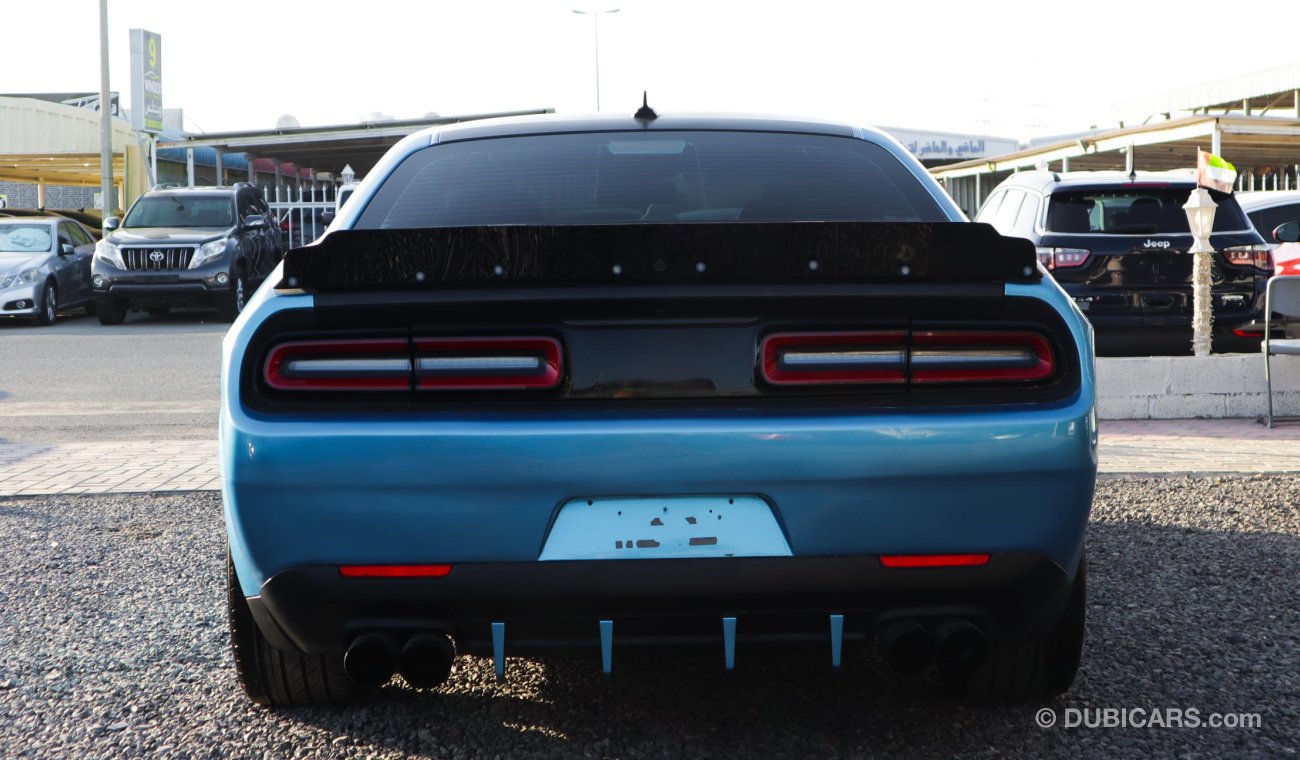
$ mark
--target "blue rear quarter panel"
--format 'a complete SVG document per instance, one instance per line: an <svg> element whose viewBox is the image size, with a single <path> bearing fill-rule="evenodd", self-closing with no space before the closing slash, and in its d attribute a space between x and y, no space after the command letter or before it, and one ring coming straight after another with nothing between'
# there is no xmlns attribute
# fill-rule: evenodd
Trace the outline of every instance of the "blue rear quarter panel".
<svg viewBox="0 0 1300 760"><path fill-rule="evenodd" d="M240 404L238 379L249 337L258 323L277 310L312 308L311 295L279 295L264 286L229 333L224 344L220 432L225 504L232 552L244 593L254 595L265 580L280 570L307 564L536 561L558 507L571 498L596 496L754 494L771 503L794 556L943 552L1034 552L1046 555L1072 575L1080 554L1096 476L1096 428L1090 327L1050 277L1037 285L1007 285L1007 295L1041 298L1062 313L1079 349L1083 383L1075 396L1051 405L899 411L772 413L761 410L687 411L666 415L632 411L562 411L519 417L500 414L261 416Z"/></svg>

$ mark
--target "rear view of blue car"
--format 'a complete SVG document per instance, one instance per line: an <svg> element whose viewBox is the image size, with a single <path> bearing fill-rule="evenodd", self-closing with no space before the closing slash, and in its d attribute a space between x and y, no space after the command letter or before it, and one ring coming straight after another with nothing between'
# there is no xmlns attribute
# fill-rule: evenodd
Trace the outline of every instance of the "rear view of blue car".
<svg viewBox="0 0 1300 760"><path fill-rule="evenodd" d="M370 174L320 242L291 252L228 334L224 349L221 445L230 554L229 608L236 667L248 696L265 705L344 703L398 676L415 689L439 685L466 653L490 657L503 677L506 657L561 648L590 654L594 675L618 670L619 653L633 647L682 644L716 647L719 669L734 667L736 651L777 641L822 648L829 668L872 646L899 672L938 671L949 691L965 699L1033 699L1067 690L1080 663L1085 593L1084 535L1097 471L1091 328L1038 263L1032 245L969 222L901 146L879 132L822 123L739 117L659 117L646 108L635 117L534 118L461 124L418 133L398 144Z"/></svg>

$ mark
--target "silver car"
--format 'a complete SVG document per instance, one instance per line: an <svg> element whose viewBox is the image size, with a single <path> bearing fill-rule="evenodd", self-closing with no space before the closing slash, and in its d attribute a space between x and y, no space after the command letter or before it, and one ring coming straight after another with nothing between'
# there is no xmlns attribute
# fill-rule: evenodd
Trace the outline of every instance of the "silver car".
<svg viewBox="0 0 1300 760"><path fill-rule="evenodd" d="M60 310L79 307L93 311L90 267L95 245L91 233L79 223L62 216L0 218L0 316L29 319L40 325L53 324Z"/></svg>

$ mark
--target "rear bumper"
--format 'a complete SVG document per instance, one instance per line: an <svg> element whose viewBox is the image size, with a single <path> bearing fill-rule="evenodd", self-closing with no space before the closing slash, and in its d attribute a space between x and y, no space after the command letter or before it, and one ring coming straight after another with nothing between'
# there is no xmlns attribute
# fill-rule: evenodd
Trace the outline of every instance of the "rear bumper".
<svg viewBox="0 0 1300 760"><path fill-rule="evenodd" d="M698 411L632 416L627 412L526 419L444 415L421 419L264 421L223 413L221 448L228 527L237 567L248 597L268 578L291 567L319 564L536 562L563 503L596 497L754 495L769 503L794 557L924 553L1037 551L1066 568L1076 563L1096 481L1095 425L1089 400L1060 408L998 413L763 414L745 409L726 415Z"/></svg>
<svg viewBox="0 0 1300 760"><path fill-rule="evenodd" d="M994 556L987 566L938 569L884 569L874 557L810 557L459 564L443 579L343 579L334 566L295 567L272 576L250 602L256 619L273 642L311 652L342 651L358 634L380 630L397 638L435 630L453 636L461 652L491 653L491 623L504 623L510 653L598 646L598 620L612 620L619 643L708 643L722 640L721 616L736 617L739 640L822 641L829 639L828 615L843 615L846 640L868 639L887 620L904 618L930 624L954 618L970 620L997 639L1020 639L1055 619L1069 592L1071 578L1061 567L1041 556L1021 553Z"/></svg>
<svg viewBox="0 0 1300 760"><path fill-rule="evenodd" d="M1190 327L1192 316L1192 289L1161 290L1084 289L1067 287L1067 291L1096 329ZM1237 326L1263 317L1263 291L1215 291L1213 295L1213 308L1216 324Z"/></svg>

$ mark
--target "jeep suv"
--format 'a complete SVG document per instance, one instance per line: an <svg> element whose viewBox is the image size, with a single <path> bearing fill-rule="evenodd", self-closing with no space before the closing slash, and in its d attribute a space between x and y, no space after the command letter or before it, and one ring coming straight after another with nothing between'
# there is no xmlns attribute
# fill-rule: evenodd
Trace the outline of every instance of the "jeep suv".
<svg viewBox="0 0 1300 760"><path fill-rule="evenodd" d="M993 191L975 219L992 224L1002 234L1027 238L1036 245L1039 259L1094 325L1098 355L1182 353L1190 350L1192 307L1192 256L1186 253L1193 242L1183 205L1196 185L1194 176L1186 172L1141 173L1028 171L1014 174ZM1257 233L1232 195L1209 191L1218 206L1210 241L1215 250L1213 276L1214 351L1258 351L1265 286L1274 269L1265 240Z"/></svg>
<svg viewBox="0 0 1300 760"><path fill-rule="evenodd" d="M229 187L173 188L150 191L139 198L120 222L114 216L105 220L105 237L97 245L92 268L92 280L99 321L104 325L122 324L128 309L142 309L153 315L165 314L174 306L216 306L222 321L234 321L252 292L283 257L283 248L278 230L269 223L271 212L254 185L242 183Z"/></svg>

